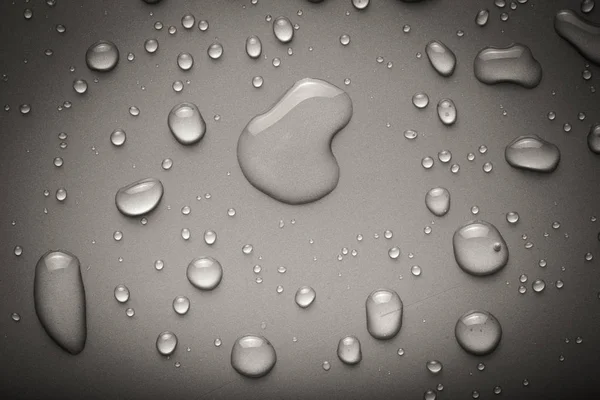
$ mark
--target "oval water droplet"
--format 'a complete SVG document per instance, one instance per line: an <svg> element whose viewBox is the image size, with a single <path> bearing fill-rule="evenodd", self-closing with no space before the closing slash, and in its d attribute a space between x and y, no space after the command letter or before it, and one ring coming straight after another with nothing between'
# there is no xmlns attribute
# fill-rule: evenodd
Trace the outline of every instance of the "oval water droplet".
<svg viewBox="0 0 600 400"><path fill-rule="evenodd" d="M542 78L542 69L541 65L534 57L528 46L517 43L504 48L488 47L481 50L477 55L474 61L474 73L476 78L481 82L489 85L506 82L517 84L526 88L533 88L539 85Z"/></svg>
<svg viewBox="0 0 600 400"><path fill-rule="evenodd" d="M211 245L212 245L216 242L217 238L217 235L215 231L211 230L206 230L204 234L204 239L206 244Z"/></svg>
<svg viewBox="0 0 600 400"><path fill-rule="evenodd" d="M96 71L109 71L115 68L119 60L119 52L117 46L112 42L105 40L99 40L90 46L87 51L85 57L86 63L89 68Z"/></svg>
<svg viewBox="0 0 600 400"><path fill-rule="evenodd" d="M162 183L158 179L152 178L147 178L135 182L121 188L117 192L115 198L115 202L118 209L123 215L130 216L139 216L147 213L153 210L159 203L162 198L164 191Z"/></svg>
<svg viewBox="0 0 600 400"><path fill-rule="evenodd" d="M455 259L461 269L470 274L478 276L490 275L498 271L504 267L508 261L509 253L508 248L502 236L495 226L490 223L483 221L472 221L456 230L453 236L453 247Z"/></svg>
<svg viewBox="0 0 600 400"><path fill-rule="evenodd" d="M478 12L476 16L475 21L477 25L482 27L486 25L489 19L489 10L485 9L483 9Z"/></svg>
<svg viewBox="0 0 600 400"><path fill-rule="evenodd" d="M252 378L258 378L267 375L276 364L277 358L275 350L270 342L264 337L256 335L246 335L237 339L234 344L231 353L231 365L237 372L244 376Z"/></svg>
<svg viewBox="0 0 600 400"><path fill-rule="evenodd" d="M583 57L597 64L600 64L600 25L584 19L579 16L572 10L561 10L556 14L554 22L554 27L559 36L568 41L574 48L580 52Z"/></svg>
<svg viewBox="0 0 600 400"><path fill-rule="evenodd" d="M292 41L294 35L294 31L293 26L290 20L286 17L280 16L273 21L273 32L275 36L280 42L284 43L288 43Z"/></svg>
<svg viewBox="0 0 600 400"><path fill-rule="evenodd" d="M177 336L173 333L169 331L165 331L160 333L157 339L156 343L156 347L158 351L161 355L168 356L172 354L175 350L178 342Z"/></svg>
<svg viewBox="0 0 600 400"><path fill-rule="evenodd" d="M297 291L295 297L295 301L298 306L302 308L306 308L310 306L314 301L316 297L316 292L312 287L308 286L301 286Z"/></svg>
<svg viewBox="0 0 600 400"><path fill-rule="evenodd" d="M338 346L337 353L339 359L344 363L348 365L354 365L359 363L362 359L361 345L359 339L354 336L347 336L339 340Z"/></svg>
<svg viewBox="0 0 600 400"><path fill-rule="evenodd" d="M432 40L426 45L425 50L427 56L433 68L442 76L447 77L452 75L456 66L456 57L452 50L440 41Z"/></svg>
<svg viewBox="0 0 600 400"><path fill-rule="evenodd" d="M505 150L505 158L508 164L515 168L541 172L553 172L557 167L560 160L560 152L557 146L543 139L536 135L519 136L508 144Z"/></svg>
<svg viewBox="0 0 600 400"><path fill-rule="evenodd" d="M191 261L187 269L187 278L192 285L202 290L212 290L218 286L222 279L223 273L221 264L215 259L211 257L199 257Z"/></svg>
<svg viewBox="0 0 600 400"><path fill-rule="evenodd" d="M588 132L587 140L588 146L590 150L596 154L600 154L600 123L598 123L591 127L589 134Z"/></svg>
<svg viewBox="0 0 600 400"><path fill-rule="evenodd" d="M437 112L440 120L443 124L448 126L454 124L457 119L457 111L456 107L454 103L451 99L443 99L439 101L437 108Z"/></svg>
<svg viewBox="0 0 600 400"><path fill-rule="evenodd" d="M35 268L34 289L34 302L36 313L42 325L47 333L61 348L74 355L79 353L84 349L87 335L86 316L86 303L85 290L80 269L80 262L76 256L65 251L56 250L48 252L41 256Z"/></svg>
<svg viewBox="0 0 600 400"><path fill-rule="evenodd" d="M247 38L246 43L246 52L248 56L254 59L255 59L259 58L262 52L262 44L258 36L252 35Z"/></svg>
<svg viewBox="0 0 600 400"><path fill-rule="evenodd" d="M238 161L246 179L257 189L278 200L290 204L301 204L315 201L325 196L336 188L339 178L339 168L330 148L332 137L348 123L352 115L352 101L346 92L331 84L321 80L307 78L299 81L282 96L268 111L253 118L244 129L240 136L237 149Z"/></svg>
<svg viewBox="0 0 600 400"><path fill-rule="evenodd" d="M173 107L168 116L168 126L171 132L177 141L184 145L189 145L197 143L202 139L206 132L206 124L199 110L195 104L187 102L183 102Z"/></svg>
<svg viewBox="0 0 600 400"><path fill-rule="evenodd" d="M395 291L387 289L378 289L369 294L366 301L366 308L367 330L375 339L385 340L393 338L400 330L402 323L403 304L399 296Z"/></svg>
<svg viewBox="0 0 600 400"><path fill-rule="evenodd" d="M459 318L455 327L455 336L458 343L464 350L474 355L485 355L494 351L500 342L502 335L502 329L498 320L490 313L486 311L474 310L466 313Z"/></svg>
<svg viewBox="0 0 600 400"><path fill-rule="evenodd" d="M177 296L173 301L173 308L176 313L180 315L184 315L189 311L190 305L190 301L187 297L183 296Z"/></svg>
<svg viewBox="0 0 600 400"><path fill-rule="evenodd" d="M436 187L438 188L433 188L428 191L425 198L425 203L430 212L437 216L444 216L448 211L450 207L450 193L447 189L440 187Z"/></svg>

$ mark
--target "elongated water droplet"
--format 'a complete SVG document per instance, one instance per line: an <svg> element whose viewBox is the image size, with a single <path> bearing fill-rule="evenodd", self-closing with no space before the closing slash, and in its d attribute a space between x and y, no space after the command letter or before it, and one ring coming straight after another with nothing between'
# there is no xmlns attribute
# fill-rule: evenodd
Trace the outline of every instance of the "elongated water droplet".
<svg viewBox="0 0 600 400"><path fill-rule="evenodd" d="M600 123L593 125L588 134L587 139L588 146L591 151L597 154L600 154Z"/></svg>
<svg viewBox="0 0 600 400"><path fill-rule="evenodd" d="M456 230L453 236L453 247L455 259L461 269L470 274L478 276L489 275L498 271L504 267L508 261L509 253L508 248L502 236L495 226L490 223L483 221L472 221Z"/></svg>
<svg viewBox="0 0 600 400"><path fill-rule="evenodd" d="M485 9L483 9L478 12L476 16L475 21L478 26L482 27L486 25L489 19L489 10Z"/></svg>
<svg viewBox="0 0 600 400"><path fill-rule="evenodd" d="M447 77L452 75L456 66L456 57L452 50L443 43L434 39L428 43L425 48L425 51L432 66L440 75Z"/></svg>
<svg viewBox="0 0 600 400"><path fill-rule="evenodd" d="M361 345L359 339L354 336L347 336L339 340L338 346L337 353L339 359L344 363L350 365L354 365L359 363L362 359Z"/></svg>
<svg viewBox="0 0 600 400"><path fill-rule="evenodd" d="M517 84L526 88L533 88L539 85L542 78L542 68L540 64L534 57L529 47L516 43L504 48L487 47L481 50L477 55L474 61L474 73L477 79L483 83L491 85L505 82Z"/></svg>
<svg viewBox="0 0 600 400"><path fill-rule="evenodd" d="M173 301L173 308L176 313L180 315L184 315L189 311L190 305L190 301L187 297L183 296L177 296Z"/></svg>
<svg viewBox="0 0 600 400"><path fill-rule="evenodd" d="M366 301L366 309L367 329L372 336L377 339L384 340L390 339L397 335L402 325L403 304L399 296L395 291L388 289L378 289L369 294Z"/></svg>
<svg viewBox="0 0 600 400"><path fill-rule="evenodd" d="M222 279L223 271L221 264L215 259L211 257L199 257L191 261L187 269L187 278L192 285L202 290L212 290L218 286Z"/></svg>
<svg viewBox="0 0 600 400"><path fill-rule="evenodd" d="M183 102L173 107L168 116L168 126L171 132L177 141L184 145L190 145L199 142L204 136L206 132L206 124L199 110L195 104L187 102Z"/></svg>
<svg viewBox="0 0 600 400"><path fill-rule="evenodd" d="M306 308L310 306L314 301L316 297L316 292L312 287L308 286L301 286L297 291L295 297L295 301L298 306L302 308Z"/></svg>
<svg viewBox="0 0 600 400"><path fill-rule="evenodd" d="M87 335L86 316L86 301L85 290L80 271L80 263L77 257L65 251L56 250L45 253L39 260L35 268L34 289L34 301L36 313L47 334L61 347L68 352L74 355L79 353L84 349Z"/></svg>
<svg viewBox="0 0 600 400"><path fill-rule="evenodd" d="M160 333L157 339L156 343L156 347L158 351L161 355L168 356L172 354L175 350L178 342L177 336L173 333L169 331L165 331Z"/></svg>
<svg viewBox="0 0 600 400"><path fill-rule="evenodd" d="M290 20L286 17L280 16L273 21L273 32L275 36L280 42L284 43L288 43L292 41L294 35L294 31L293 26Z"/></svg>
<svg viewBox="0 0 600 400"><path fill-rule="evenodd" d="M119 52L117 46L112 42L105 40L100 40L91 45L88 49L85 56L86 63L89 69L103 72L112 70L117 64L119 60Z"/></svg>
<svg viewBox="0 0 600 400"><path fill-rule="evenodd" d="M574 48L580 52L583 57L597 64L600 64L600 25L584 19L579 16L572 10L561 10L556 14L554 22L554 27L559 36L568 41Z"/></svg>
<svg viewBox="0 0 600 400"><path fill-rule="evenodd" d="M447 189L440 187L436 188L433 188L428 191L425 198L425 203L430 212L437 216L444 216L448 211L450 207L450 202L451 200L449 191Z"/></svg>
<svg viewBox="0 0 600 400"><path fill-rule="evenodd" d="M253 118L244 129L240 136L237 149L238 161L246 179L255 187L269 196L288 204L300 204L318 200L334 190L339 180L339 167L330 147L332 137L348 123L352 115L352 102L347 93L335 86L322 80L306 78L297 82L268 111Z"/></svg>
<svg viewBox="0 0 600 400"><path fill-rule="evenodd" d="M459 318L455 327L455 336L458 343L465 351L475 355L485 355L494 351L500 342L502 335L502 329L498 320L490 313L486 311L474 310L466 313Z"/></svg>
<svg viewBox="0 0 600 400"><path fill-rule="evenodd" d="M256 335L246 335L237 339L234 344L231 353L231 365L237 372L244 376L252 378L258 378L267 375L276 364L277 358L275 350L270 342L264 337Z"/></svg>
<svg viewBox="0 0 600 400"><path fill-rule="evenodd" d="M451 99L443 99L439 101L437 108L437 112L440 120L443 124L448 126L454 124L457 119L457 111L456 107L454 103Z"/></svg>
<svg viewBox="0 0 600 400"><path fill-rule="evenodd" d="M553 172L557 167L560 160L560 152L557 146L543 139L536 135L531 135L527 136L522 136L518 137L508 144L505 150L505 158L508 164L515 168L541 172Z"/></svg>
<svg viewBox="0 0 600 400"><path fill-rule="evenodd" d="M117 208L123 215L130 216L139 216L147 213L153 210L159 203L162 198L164 190L162 184L158 179L152 178L147 178L132 183L119 189L116 194L115 201Z"/></svg>
<svg viewBox="0 0 600 400"><path fill-rule="evenodd" d="M246 52L248 56L254 59L255 59L259 58L262 52L262 44L258 36L252 35L247 38L246 43Z"/></svg>

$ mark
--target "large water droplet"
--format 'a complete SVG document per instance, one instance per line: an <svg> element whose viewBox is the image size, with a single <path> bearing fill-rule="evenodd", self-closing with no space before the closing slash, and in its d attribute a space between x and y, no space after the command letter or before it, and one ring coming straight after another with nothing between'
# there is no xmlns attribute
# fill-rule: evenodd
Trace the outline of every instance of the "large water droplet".
<svg viewBox="0 0 600 400"><path fill-rule="evenodd" d="M508 261L509 253L508 248L502 236L495 226L490 223L483 221L472 221L456 230L453 236L453 248L456 261L461 268L466 272L470 274L480 276L492 274L498 271L504 267Z"/></svg>
<svg viewBox="0 0 600 400"><path fill-rule="evenodd" d="M600 123L593 125L588 134L587 139L588 146L591 151L597 154L600 154Z"/></svg>
<svg viewBox="0 0 600 400"><path fill-rule="evenodd" d="M367 329L372 336L377 339L384 340L393 338L400 330L402 323L403 304L399 296L395 291L387 289L378 289L369 294L366 301L366 307Z"/></svg>
<svg viewBox="0 0 600 400"><path fill-rule="evenodd" d="M78 354L84 349L87 335L86 318L86 301L84 285L82 280L79 261L77 257L65 251L56 250L45 253L39 260L35 268L34 289L34 302L37 315L48 335L62 348L72 354Z"/></svg>
<svg viewBox="0 0 600 400"><path fill-rule="evenodd" d="M162 198L164 190L162 184L158 179L152 178L147 178L135 182L121 188L117 192L115 198L115 202L118 209L121 213L127 216L139 216L147 213L153 210L159 203Z"/></svg>
<svg viewBox="0 0 600 400"><path fill-rule="evenodd" d="M160 333L157 339L156 343L156 347L158 351L161 355L168 356L172 354L175 350L178 342L177 336L173 333L169 331L165 331Z"/></svg>
<svg viewBox="0 0 600 400"><path fill-rule="evenodd" d="M231 365L237 372L247 377L256 378L262 377L269 373L276 363L277 359L275 350L269 341L265 337L254 335L247 335L237 339L234 344L231 353Z"/></svg>
<svg viewBox="0 0 600 400"><path fill-rule="evenodd" d="M171 132L178 142L185 145L189 145L197 143L202 139L206 132L206 124L199 110L195 104L187 102L183 102L173 107L168 116L168 126Z"/></svg>
<svg viewBox="0 0 600 400"><path fill-rule="evenodd" d="M529 47L517 43L504 48L487 47L481 50L477 55L474 61L474 73L477 79L483 83L488 84L495 84L505 82L517 84L527 88L534 88L539 84L542 78L542 68L540 64L534 57Z"/></svg>
<svg viewBox="0 0 600 400"><path fill-rule="evenodd" d="M500 342L502 335L502 329L498 320L490 313L486 311L473 310L466 313L459 318L455 327L455 337L460 346L466 351L475 355L485 355L494 351Z"/></svg>
<svg viewBox="0 0 600 400"><path fill-rule="evenodd" d="M443 99L438 102L437 110L440 121L445 125L451 125L455 123L457 119L457 111L456 107L454 103L451 99Z"/></svg>
<svg viewBox="0 0 600 400"><path fill-rule="evenodd" d="M300 204L318 200L333 191L339 181L339 168L330 148L332 137L348 123L352 115L352 101L346 92L331 84L321 80L307 78L299 81L282 96L268 111L253 118L244 129L239 138L237 150L239 164L247 180L255 187L275 199L290 204Z"/></svg>
<svg viewBox="0 0 600 400"><path fill-rule="evenodd" d="M561 10L555 15L554 26L557 33L577 49L583 57L597 64L600 64L600 25L586 20L577 15L573 10Z"/></svg>
<svg viewBox="0 0 600 400"><path fill-rule="evenodd" d="M310 306L314 301L316 297L316 292L312 287L308 286L301 286L297 291L295 297L295 301L298 306L302 308L306 308Z"/></svg>
<svg viewBox="0 0 600 400"><path fill-rule="evenodd" d="M448 211L450 207L450 202L451 200L449 191L447 189L440 187L436 187L438 188L433 188L428 191L425 198L425 203L430 212L437 216L444 216Z"/></svg>
<svg viewBox="0 0 600 400"><path fill-rule="evenodd" d="M249 57L255 59L259 58L262 52L262 44L258 36L252 35L247 38L246 43L246 51Z"/></svg>
<svg viewBox="0 0 600 400"><path fill-rule="evenodd" d="M221 281L223 274L222 266L217 260L211 257L199 257L191 261L187 269L187 277L190 283L201 290L211 290L217 287Z"/></svg>
<svg viewBox="0 0 600 400"><path fill-rule="evenodd" d="M359 339L354 336L347 336L339 340L337 354L340 360L346 364L350 365L354 365L359 363L362 359L361 345Z"/></svg>
<svg viewBox="0 0 600 400"><path fill-rule="evenodd" d="M87 51L85 57L86 63L89 68L96 71L109 71L116 67L119 60L119 52L117 46L112 42L105 40L100 40L90 46Z"/></svg>
<svg viewBox="0 0 600 400"><path fill-rule="evenodd" d="M294 35L294 31L293 26L290 20L286 17L280 16L273 21L273 32L275 36L280 42L284 43L288 43L292 40Z"/></svg>
<svg viewBox="0 0 600 400"><path fill-rule="evenodd" d="M456 66L456 56L445 44L437 40L433 40L428 43L425 48L425 51L432 66L440 75L447 77L452 75Z"/></svg>
<svg viewBox="0 0 600 400"><path fill-rule="evenodd" d="M522 136L518 137L508 144L505 150L505 158L508 164L515 168L541 172L551 172L555 170L559 163L560 159L560 152L557 146L543 139L536 135L530 135L528 136Z"/></svg>

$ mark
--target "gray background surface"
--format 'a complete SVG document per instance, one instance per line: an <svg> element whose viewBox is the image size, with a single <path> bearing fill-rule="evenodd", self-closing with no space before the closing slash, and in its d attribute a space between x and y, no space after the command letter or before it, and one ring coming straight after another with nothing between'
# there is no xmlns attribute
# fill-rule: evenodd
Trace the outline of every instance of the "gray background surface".
<svg viewBox="0 0 600 400"><path fill-rule="evenodd" d="M600 216L599 157L588 150L585 139L591 125L600 119L598 96L589 87L598 84L599 68L592 65L593 78L586 82L580 76L587 62L553 30L553 15L564 7L579 9L579 1L529 1L515 10L495 8L493 1L432 0L417 4L374 0L366 11L355 11L348 0L313 4L306 1L165 1L154 7L139 1L59 1L52 9L43 0L0 2L0 74L8 74L8 82L0 81L0 105L10 104L10 112L0 111L0 269L0 397L5 398L172 398L176 399L289 398L421 398L424 391L443 382L442 399L470 398L473 389L490 399L497 384L505 398L565 398L570 395L596 392L598 372L600 222L590 222L591 215ZM354 103L352 122L334 138L332 148L342 173L337 189L318 202L302 206L283 205L253 188L243 177L236 159L237 138L248 120L271 105L293 82L305 77L322 78L348 91ZM33 306L33 273L38 258L49 249L65 249L79 256L87 295L88 333L86 349L74 357L57 347L42 329ZM456 228L473 217L469 209L477 204L480 218L496 224L510 248L510 263L499 273L482 279L461 272L453 259L451 237ZM527 44L543 67L544 79L533 91L510 85L486 86L474 79L471 63L478 51L486 45L505 46L515 41ZM505 329L502 343L493 354L481 358L466 354L454 340L456 318L474 307L491 311ZM559 146L563 159L554 174L541 176L511 169L504 160L504 148L515 136L535 133ZM364 303L367 295L379 286L395 289L404 301L404 326L397 337L383 343L366 333ZM269 375L256 381L241 377L230 367L230 348L237 337L247 333L264 334L277 349L278 363ZM160 178L166 194L145 225L119 214L113 202L117 188L147 176ZM208 133L196 147L181 147L169 133L166 122L169 109L182 100L196 103L207 121ZM218 258L224 267L224 278L218 289L205 294L190 286L184 270L191 259L205 254ZM457 53L458 65L452 78L440 78L425 59L415 56L431 38L441 40ZM94 73L85 66L84 51L99 38L114 41L122 54L118 67L110 73ZM450 190L453 202L448 216L435 219L424 206L425 191L440 184ZM274 37L265 15L285 15L300 26L292 42L293 56ZM336 357L337 340L351 333L362 342L363 361L356 367L344 366ZM439 122L434 107L443 96L453 98L460 112L457 124L449 128ZM179 338L178 349L168 360L154 349L158 333L172 329ZM294 304L294 293L300 285L312 285L318 300L305 311ZM267 59L251 60L243 51L247 35L259 35ZM186 11L210 22L209 31L184 30L180 21ZM176 316L170 304L176 295L187 295L193 304L187 316ZM175 58L180 51L190 51L196 63L190 72L179 71ZM115 301L112 289L121 282L129 287L132 299L124 306ZM411 106L411 95L417 91L427 91L432 101L424 111ZM127 131L127 142L121 149L110 145L109 134L119 126ZM218 61L209 60L205 50L217 37L226 50ZM482 29L473 20L480 8L490 8L490 22ZM76 77L88 80L88 94L77 96L71 85ZM424 366L432 358L444 364L442 374L433 377ZM144 39L155 37L161 44L153 56L143 50ZM209 248L201 236L207 228L218 232L217 244ZM546 291L535 295L530 284L537 277L547 281ZM446 166L437 160L438 151L450 149L454 160ZM436 166L426 172L419 163L426 154L436 158ZM507 211L518 211L522 219L513 227L504 220ZM176 79L191 81L179 95L170 88ZM529 275L526 295L517 293L521 273ZM53 195L60 186L68 190L68 199L61 205ZM336 260L343 247L358 250L358 256ZM410 128L421 132L416 141L405 140L402 131ZM391 261L386 251L397 244L403 256ZM263 284L255 283L254 264L263 266ZM59 149L58 132L68 133L68 148ZM168 156L175 162L171 171L161 170L161 161ZM255 74L266 79L261 90L250 85ZM351 44L344 48L338 41L342 32L351 35ZM33 105L29 116L18 113L22 102ZM420 278L409 274L412 264L424 268ZM245 256L240 249L248 242L254 245L254 253ZM152 264L162 258L167 266L159 273ZM62 169L52 166L56 155L65 158ZM132 104L142 110L137 118L127 112ZM489 175L481 170L487 160L495 166ZM25 7L33 8L32 20L22 18ZM184 242L180 233L187 226L192 238ZM63 36L54 30L59 22L68 28ZM20 258L13 254L15 244L25 248ZM71 109L56 110L66 100L73 102ZM457 175L448 170L454 162L462 167ZM112 238L117 229L125 234L119 243ZM135 318L125 316L125 307L135 308ZM283 59L279 69L270 64L275 56ZM326 359L333 365L328 373L320 366ZM187 204L193 210L187 217L179 211ZM13 311L22 315L19 324L10 319ZM490 148L484 156L476 151L481 144ZM395 234L389 241L382 236L387 228ZM587 17L600 22L598 8ZM553 284L558 278L566 283L560 291ZM566 121L574 127L568 134L561 127ZM176 36L167 33L170 24L178 27ZM558 113L555 121L547 120L549 110ZM466 161L469 151L477 154L475 162ZM595 254L592 262L584 261L586 251ZM232 219L226 215L230 206L238 212ZM525 249L524 233L535 247ZM413 27L408 35L401 31L404 23ZM504 10L511 16L505 23L499 19ZM125 58L129 51L136 53L134 63ZM540 258L548 260L546 269L537 266ZM218 336L224 343L219 349L212 344ZM476 371L480 360L486 364L485 372ZM161 31L154 30L156 20L165 24ZM428 224L434 229L429 236L422 231Z"/></svg>

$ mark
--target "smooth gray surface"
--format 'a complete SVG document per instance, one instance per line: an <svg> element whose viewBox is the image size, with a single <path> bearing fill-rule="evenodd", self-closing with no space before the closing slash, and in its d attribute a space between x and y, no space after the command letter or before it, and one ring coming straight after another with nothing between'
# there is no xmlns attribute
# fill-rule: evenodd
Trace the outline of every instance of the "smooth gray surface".
<svg viewBox="0 0 600 400"><path fill-rule="evenodd" d="M600 119L599 94L590 92L590 85L598 86L599 68L592 65L593 79L585 82L580 75L587 61L553 31L553 18L558 9L579 7L579 1L529 1L514 11L497 9L491 0L434 0L416 4L379 0L360 13L347 1L328 0L317 5L304 1L165 1L152 7L139 0L82 2L59 0L53 9L40 0L0 2L0 74L8 74L8 82L0 81L0 105L10 104L10 112L0 111L1 256L0 301L0 398L230 399L235 398L418 398L441 382L445 387L438 398L469 398L475 388L483 399L494 397L493 387L501 384L505 399L562 398L576 394L597 393L600 292L598 223L589 219L600 214L599 157L587 149L588 128ZM251 117L269 108L294 82L305 77L322 78L348 91L354 104L354 118L333 140L333 151L341 168L338 188L318 202L301 206L283 205L253 188L243 177L236 159L236 141ZM36 317L33 304L33 280L36 261L49 249L66 249L80 258L86 291L88 327L87 347L76 357L65 353L47 336ZM511 249L507 267L493 276L478 278L465 274L453 261L452 233L469 218L472 205L480 206L479 217L496 225ZM506 46L515 41L527 44L544 69L542 83L531 91L515 85L486 86L473 77L473 59L484 46ZM474 307L491 311L501 322L504 335L498 350L486 357L469 356L454 340L456 318ZM515 136L534 133L558 145L563 156L557 170L548 176L511 169L504 160L504 148ZM404 321L399 335L385 343L372 339L366 329L364 303L368 294L381 286L397 290L404 304ZM257 380L244 379L230 367L230 351L235 339L249 332L265 336L277 350L278 362L269 375ZM162 179L166 195L145 226L120 214L113 201L118 188L149 175ZM207 123L206 137L196 146L183 147L171 136L167 126L168 110L183 100L197 104ZM215 291L202 293L187 281L184 270L193 257L213 256L223 264L224 279ZM95 73L86 68L84 56L89 45L100 39L114 40L122 55L118 66L110 73ZM441 78L425 59L414 56L432 39L444 41L455 53L459 62L452 78ZM285 15L300 26L292 41L293 56L274 37L265 15ZM450 189L453 205L445 218L435 218L424 205L426 191L439 185ZM347 334L361 339L363 360L355 367L344 366L336 357L337 341ZM442 97L451 97L458 107L458 123L447 128L439 121L434 107ZM169 360L155 350L156 337L165 330L176 332L180 345ZM301 285L311 285L317 292L316 302L305 311L294 304L294 294ZM245 39L253 34L260 36L267 59L252 60L245 54ZM210 22L209 31L184 30L180 21L186 11ZM171 305L176 295L187 295L193 303L187 316L177 316ZM196 62L190 72L179 71L175 58L181 51L191 52ZM113 288L122 282L131 290L131 298L125 306L114 299ZM110 132L121 126L127 133L127 142L119 149L109 143ZM225 52L218 61L210 60L205 51L217 36ZM429 93L430 106L419 111L410 102L417 90ZM482 29L473 22L479 8L490 8L490 22ZM142 43L153 36L161 42L157 54L146 54ZM76 77L88 80L88 94L78 95L71 87ZM433 377L424 365L433 358L445 365L441 374ZM209 248L201 237L207 228L217 231L217 243ZM546 280L546 291L535 295L530 284L536 277ZM436 159L439 150L450 149L454 159L445 166ZM170 88L176 79L192 81L179 95ZM426 172L419 163L426 154L436 158L435 166ZM411 128L422 133L414 142L404 139L403 130ZM522 272L529 276L526 295L517 293ZM252 266L262 264L264 283L256 284ZM392 261L386 251L398 244L404 254ZM504 216L518 210L521 220L510 227ZM53 195L60 186L69 191L63 205ZM252 88L251 79L260 74L266 80L261 89ZM175 162L170 172L161 170L161 161L168 156ZM68 148L60 150L57 134L66 131ZM33 105L29 116L18 113L21 102ZM359 252L336 260L343 246ZM340 34L351 34L350 46L339 45ZM415 263L424 269L418 279L409 273ZM490 175L481 170L485 160L495 164ZM163 271L153 269L156 258L166 261ZM35 11L32 20L22 18L26 6ZM56 155L65 158L62 169L52 165ZM241 248L251 242L255 252L244 256ZM448 170L454 161L462 167L456 176ZM180 237L185 226L193 233L187 242ZM522 235L527 234L534 247L525 250ZM128 114L131 105L141 108L138 118ZM72 109L56 110L65 100L73 102ZM120 243L112 239L116 229L125 233ZM63 36L54 30L59 22L68 28ZM15 244L25 248L20 258L13 254ZM587 18L600 21L598 6ZM275 56L283 59L279 69L270 64ZM127 306L135 308L135 318L125 316ZM326 359L333 365L328 373L320 366ZM484 143L490 150L483 156L476 149ZM566 283L560 291L552 284L559 278ZM187 217L179 211L187 204L193 209ZM382 236L387 228L395 233L390 241ZM22 315L19 324L11 320L12 311ZM568 134L561 129L566 121L574 127ZM466 161L467 152L476 152L475 162ZM499 20L504 10L511 15L507 23ZM587 251L594 253L593 262L583 261ZM238 211L234 218L226 216L230 206ZM177 26L177 35L168 35L169 25ZM549 110L558 113L554 122L547 119ZM401 31L404 23L413 27L408 35ZM537 265L542 257L549 263L544 270ZM476 371L480 360L486 363L485 372ZM219 349L212 344L218 336L224 343ZM155 31L154 22L163 21L164 29ZM422 232L427 224L434 229L429 236ZM125 58L130 50L136 57L132 63Z"/></svg>

